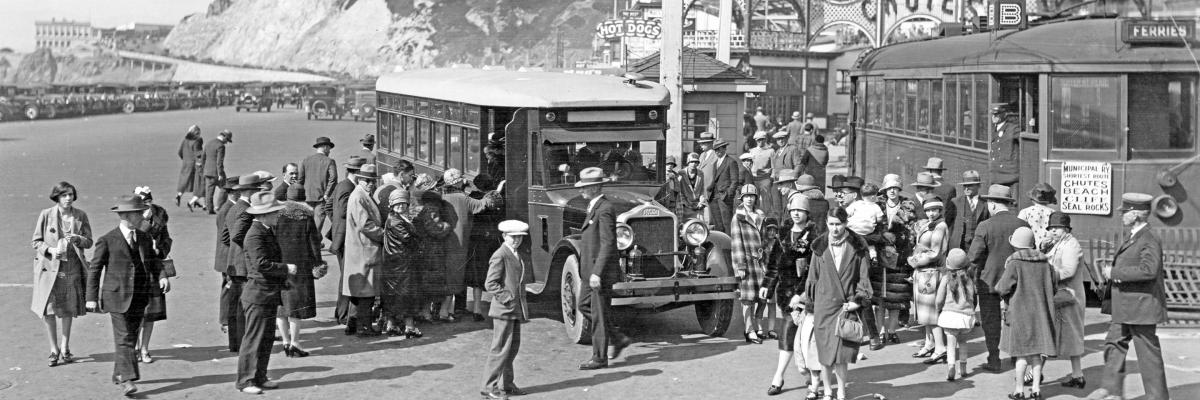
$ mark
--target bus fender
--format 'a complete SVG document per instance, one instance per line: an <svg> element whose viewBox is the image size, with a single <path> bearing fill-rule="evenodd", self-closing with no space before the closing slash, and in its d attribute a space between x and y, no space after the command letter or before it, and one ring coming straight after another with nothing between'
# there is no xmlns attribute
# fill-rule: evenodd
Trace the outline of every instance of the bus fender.
<svg viewBox="0 0 1200 400"><path fill-rule="evenodd" d="M531 294L542 294L548 287L552 293L556 293L561 285L561 266L568 256L573 254L578 255L581 247L581 236L577 234L562 238L555 244L551 253L551 260L548 267L540 271L535 271L535 282L545 283L541 285L534 284L529 286Z"/></svg>
<svg viewBox="0 0 1200 400"><path fill-rule="evenodd" d="M710 274L717 276L734 276L733 269L731 262L731 239L727 234L717 231L711 231L709 235L708 239L704 245L707 249L706 264Z"/></svg>

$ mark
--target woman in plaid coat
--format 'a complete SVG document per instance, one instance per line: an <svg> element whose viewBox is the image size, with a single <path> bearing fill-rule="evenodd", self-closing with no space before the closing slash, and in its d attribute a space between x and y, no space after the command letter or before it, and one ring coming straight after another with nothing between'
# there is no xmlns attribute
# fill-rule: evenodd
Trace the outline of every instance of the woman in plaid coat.
<svg viewBox="0 0 1200 400"><path fill-rule="evenodd" d="M765 215L763 211L756 208L758 197L757 187L751 183L741 187L741 203L737 208L731 223L730 235L732 240L732 260L736 276L739 281L739 290L745 329L744 335L747 343L762 344L760 320L766 306L765 300L758 297L759 290L762 286L762 280L766 273L762 235L762 231Z"/></svg>

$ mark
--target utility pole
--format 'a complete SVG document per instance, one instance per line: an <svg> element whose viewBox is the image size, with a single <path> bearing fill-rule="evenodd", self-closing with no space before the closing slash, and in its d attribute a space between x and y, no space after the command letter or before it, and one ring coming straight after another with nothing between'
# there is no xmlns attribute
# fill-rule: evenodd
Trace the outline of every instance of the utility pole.
<svg viewBox="0 0 1200 400"><path fill-rule="evenodd" d="M683 0L667 0L663 2L662 36L662 48L660 54L660 77L659 82L666 87L670 94L670 106L667 113L668 130L666 136L667 154L677 156L682 155L682 128L681 57L683 43L682 34L684 13L683 6Z"/></svg>
<svg viewBox="0 0 1200 400"><path fill-rule="evenodd" d="M803 85L802 92L802 110L801 112L802 118L807 118L808 112L808 99L810 59L810 24L811 0L805 0L805 12L803 17L804 21L804 47L803 51L805 63L802 78Z"/></svg>
<svg viewBox="0 0 1200 400"><path fill-rule="evenodd" d="M720 0L718 38L716 52L716 59L723 63L730 64L731 58L730 54L731 42L732 14L733 0Z"/></svg>

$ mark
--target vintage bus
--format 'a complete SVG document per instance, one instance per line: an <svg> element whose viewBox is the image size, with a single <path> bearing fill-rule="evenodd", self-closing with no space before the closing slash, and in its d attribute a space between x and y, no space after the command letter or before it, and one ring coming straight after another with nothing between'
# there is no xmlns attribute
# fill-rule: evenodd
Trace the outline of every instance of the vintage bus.
<svg viewBox="0 0 1200 400"><path fill-rule="evenodd" d="M1125 191L1154 194L1152 224L1165 243L1169 279L1192 284L1200 280L1200 205L1200 168L1196 168L1198 115L1197 86L1200 70L1194 50L1197 21L1098 18L1042 22L1023 30L1005 30L884 46L861 56L853 72L854 132L850 153L853 172L878 181L886 173L899 173L910 183L929 157L941 157L947 165L946 183L955 184L963 170L976 169L983 175L985 183L995 179L998 164L1006 159L1017 167L1016 186L1021 208L1031 204L1025 193L1037 182L1045 182L1057 188L1060 209L1072 216L1075 234L1089 250L1092 262L1103 262L1121 241L1120 195ZM995 103L1004 103L1017 114L1007 122L1020 124L1022 133L1010 139L997 134L989 111ZM1171 301L1199 306L1194 298L1177 297ZM1176 34L1189 35L1184 41Z"/></svg>
<svg viewBox="0 0 1200 400"><path fill-rule="evenodd" d="M402 72L383 76L377 81L377 164L383 172L393 171L398 160L409 160L419 172L438 177L448 168L460 169L470 178L482 173L503 184L504 218L527 221L531 227L528 242L536 283L530 287L531 292L558 297L567 338L579 344L590 340L590 326L577 307L581 288L588 280L580 275L579 236L588 203L573 185L581 169L599 165L613 180L605 186L604 195L618 204L617 238L624 281L615 284L613 306L642 311L655 312L693 305L703 333L720 337L729 326L737 283L730 264L729 236L711 231L700 220L684 219L651 199L663 183L665 152L665 115L670 100L664 87L633 78L559 73L445 69Z"/></svg>

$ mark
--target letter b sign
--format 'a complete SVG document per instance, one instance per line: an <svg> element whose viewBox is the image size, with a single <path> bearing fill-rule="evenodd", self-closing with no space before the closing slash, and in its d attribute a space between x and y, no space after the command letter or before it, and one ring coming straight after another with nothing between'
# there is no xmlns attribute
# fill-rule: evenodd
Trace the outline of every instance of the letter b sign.
<svg viewBox="0 0 1200 400"><path fill-rule="evenodd" d="M998 0L993 5L990 21L993 21L993 29L1014 29L1012 28L1025 29L1027 26L1027 18L1025 10L1025 4L1023 0Z"/></svg>

